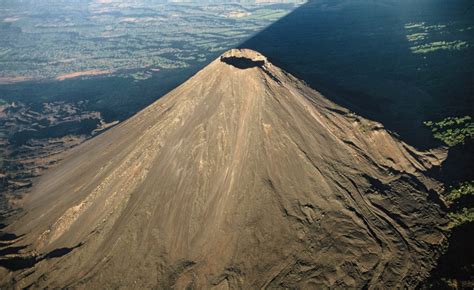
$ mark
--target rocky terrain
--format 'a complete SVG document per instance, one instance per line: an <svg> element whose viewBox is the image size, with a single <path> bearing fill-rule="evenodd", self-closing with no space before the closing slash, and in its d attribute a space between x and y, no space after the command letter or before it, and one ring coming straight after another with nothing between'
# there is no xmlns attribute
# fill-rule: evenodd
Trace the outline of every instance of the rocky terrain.
<svg viewBox="0 0 474 290"><path fill-rule="evenodd" d="M41 178L21 205L25 209L2 229L2 249L0 284L6 287L63 287L80 288L101 287L230 289L269 288L383 287L392 288L414 287L428 275L445 240L443 228L447 221L438 194L442 186L425 173L430 169L440 165L447 155L443 150L419 151L401 141L380 124L363 118L333 103L307 85L270 63L263 55L251 50L231 50L167 95L123 123L72 149L66 158Z"/></svg>
<svg viewBox="0 0 474 290"><path fill-rule="evenodd" d="M46 169L57 163L64 155L67 150L81 143L91 136L114 124L106 124L103 120L100 113L86 110L84 106L85 102L74 103L56 102L44 103L40 106L33 107L26 104L16 102L0 105L0 217L13 213L12 208L31 187L33 179L38 176Z"/></svg>

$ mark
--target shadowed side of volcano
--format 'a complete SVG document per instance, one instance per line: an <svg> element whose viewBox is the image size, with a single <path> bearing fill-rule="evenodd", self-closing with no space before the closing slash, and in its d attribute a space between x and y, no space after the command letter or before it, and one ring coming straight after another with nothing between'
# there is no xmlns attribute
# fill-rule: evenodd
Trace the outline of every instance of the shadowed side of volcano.
<svg viewBox="0 0 474 290"><path fill-rule="evenodd" d="M274 63L301 79L333 101L364 117L381 122L388 129L399 134L402 139L419 148L432 148L439 145L432 137L431 132L423 125L423 121L441 119L449 116L472 115L474 107L472 93L474 89L472 79L474 64L473 45L459 50L440 50L424 53L413 53L415 45L423 44L427 46L435 39L449 35L449 40L474 41L473 36L464 28L474 26L474 9L468 8L473 5L467 0L445 1L437 0L407 1L370 1L321 0L308 2L239 46L260 51ZM417 32L421 32L427 39L415 43L409 39ZM410 25L423 23L428 27L425 31L413 30ZM444 27L441 31L433 30L435 26Z"/></svg>

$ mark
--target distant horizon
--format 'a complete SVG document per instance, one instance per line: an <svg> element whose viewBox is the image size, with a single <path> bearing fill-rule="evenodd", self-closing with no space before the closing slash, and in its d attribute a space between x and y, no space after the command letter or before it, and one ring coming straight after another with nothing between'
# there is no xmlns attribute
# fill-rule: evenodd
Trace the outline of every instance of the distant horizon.
<svg viewBox="0 0 474 290"><path fill-rule="evenodd" d="M474 253L472 249L474 230L474 80L474 3L470 0L344 0L284 1L48 0L0 1L0 288L55 288L264 289L377 288L464 289L474 285Z"/></svg>

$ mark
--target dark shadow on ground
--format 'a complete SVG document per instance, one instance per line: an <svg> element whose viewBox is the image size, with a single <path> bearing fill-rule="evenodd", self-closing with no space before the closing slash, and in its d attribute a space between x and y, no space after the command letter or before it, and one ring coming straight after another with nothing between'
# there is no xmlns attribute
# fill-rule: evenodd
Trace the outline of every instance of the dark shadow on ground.
<svg viewBox="0 0 474 290"><path fill-rule="evenodd" d="M266 56L270 61L301 79L333 101L364 117L380 122L388 129L398 134L402 140L420 149L432 148L442 145L422 123L427 120L438 120L452 116L473 115L474 105L474 42L474 3L470 0L415 0L362 0L358 1L342 0L321 0L308 2L244 43L239 47L254 49ZM453 230L449 240L450 245L427 281L421 283L421 287L444 287L442 278L474 281L472 274L472 223ZM451 149L447 159L441 168L434 168L429 174L448 185L453 185L459 182L473 179L472 142L468 140L465 145L459 145ZM466 41L470 46L463 49L444 49L423 53L413 53L413 47L436 43ZM457 207L472 205L472 201L463 200Z"/></svg>
<svg viewBox="0 0 474 290"><path fill-rule="evenodd" d="M10 233L0 233L0 241L10 241L14 240L18 238L19 237L14 234Z"/></svg>
<svg viewBox="0 0 474 290"><path fill-rule="evenodd" d="M28 252L24 253L21 251L28 247L24 245L19 246L15 244L14 240L21 238L14 234L8 233L2 233L0 236L0 242L3 242L0 248L0 266L7 269L11 271L16 271L33 267L36 264L41 261L44 260L61 257L69 253L82 245L82 243L70 248L66 247L54 249L48 253L41 255L34 255Z"/></svg>
<svg viewBox="0 0 474 290"><path fill-rule="evenodd" d="M468 139L464 144L460 144L454 147L450 148L448 158L443 162L442 167L438 167L432 168L428 174L438 180L442 182L447 186L454 186L459 183L465 181L474 180L474 167L472 166L474 163L474 140Z"/></svg>
<svg viewBox="0 0 474 290"><path fill-rule="evenodd" d="M262 60L254 60L244 57L237 57L233 56L227 57L221 56L220 61L233 66L240 69L246 69L255 67L259 67L263 66L265 62Z"/></svg>
<svg viewBox="0 0 474 290"><path fill-rule="evenodd" d="M474 235L474 223L471 222L457 227L452 231L449 245L445 254L439 259L437 267L432 271L429 279L419 288L442 289L452 289L448 284L450 279L455 279L458 284L458 289L472 289L473 286L472 281L474 281L474 264L471 262L474 261L474 251L472 251L472 238ZM470 239L465 237L471 237Z"/></svg>
<svg viewBox="0 0 474 290"><path fill-rule="evenodd" d="M472 47L459 50L439 50L427 53L413 53L411 47L439 41L452 41L463 40L473 44L473 34L463 29L474 25L474 15L471 0L444 1L436 0L412 1L408 0L362 1L325 0L308 2L244 43L239 47L257 50L269 58L272 62L300 78L332 100L362 116L381 122L388 129L400 135L403 140L419 148L433 147L439 145L423 125L423 121L443 118L447 116L473 115L473 80L474 64ZM428 33L423 41L409 41L407 36L418 33ZM426 29L406 28L414 24L424 23Z"/></svg>

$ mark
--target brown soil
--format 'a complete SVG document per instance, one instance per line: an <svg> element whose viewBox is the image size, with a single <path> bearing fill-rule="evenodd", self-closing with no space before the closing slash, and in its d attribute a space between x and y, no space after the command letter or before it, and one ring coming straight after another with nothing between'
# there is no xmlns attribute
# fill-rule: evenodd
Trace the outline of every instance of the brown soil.
<svg viewBox="0 0 474 290"><path fill-rule="evenodd" d="M1 279L4 285L16 287L131 288L183 288L218 289L362 287L413 287L427 276L445 239L441 226L446 223L437 194L440 184L426 176L427 169L440 164L447 155L442 150L421 152L400 141L380 124L364 119L329 101L325 97L270 63L264 56L249 50L231 50L173 91L125 122L73 149L68 157L42 177L26 200L23 214L2 231L11 234L2 237L7 249L15 248L0 263L11 270Z"/></svg>

